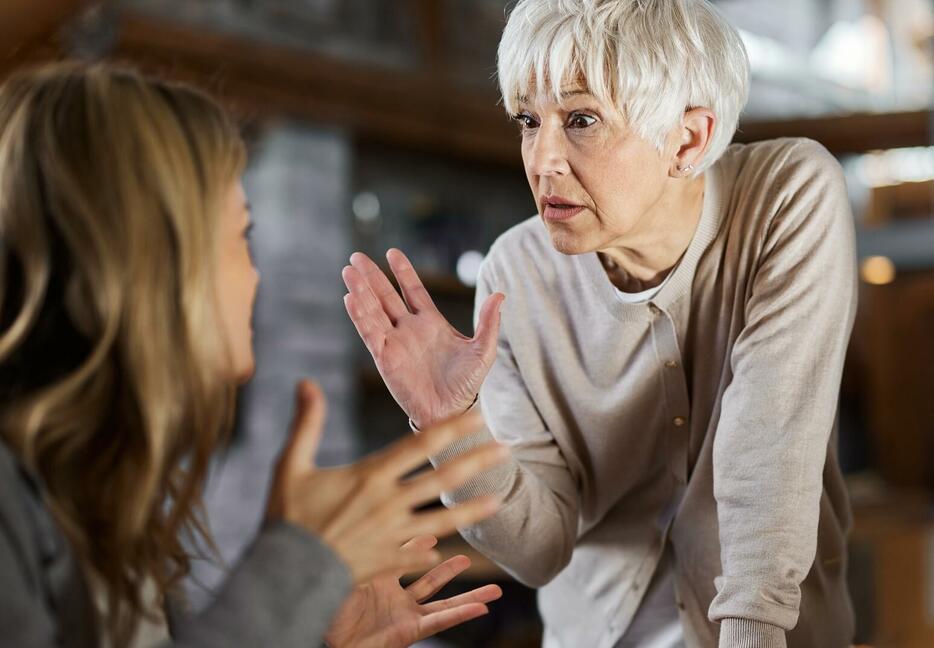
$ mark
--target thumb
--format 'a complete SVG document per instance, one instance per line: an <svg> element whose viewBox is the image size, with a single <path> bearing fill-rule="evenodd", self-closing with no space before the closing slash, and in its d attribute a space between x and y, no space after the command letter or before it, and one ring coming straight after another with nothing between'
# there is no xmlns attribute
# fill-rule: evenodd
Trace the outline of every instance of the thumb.
<svg viewBox="0 0 934 648"><path fill-rule="evenodd" d="M313 466L322 435L323 426L326 416L326 399L320 387L312 381L302 380L297 384L295 412L290 431L290 438L283 455L282 462L289 470L306 471Z"/></svg>
<svg viewBox="0 0 934 648"><path fill-rule="evenodd" d="M478 323L474 341L480 347L481 355L486 365L491 365L495 357L496 349L501 317L501 308L505 298L504 293L495 293L486 300L481 308L478 318Z"/></svg>

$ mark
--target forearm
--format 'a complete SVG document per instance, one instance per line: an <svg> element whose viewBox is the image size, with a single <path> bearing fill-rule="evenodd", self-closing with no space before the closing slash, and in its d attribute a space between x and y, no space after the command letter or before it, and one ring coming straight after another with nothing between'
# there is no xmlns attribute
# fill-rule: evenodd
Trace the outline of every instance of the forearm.
<svg viewBox="0 0 934 648"><path fill-rule="evenodd" d="M828 445L835 423L842 370L857 303L853 227L841 171L828 154L817 146L805 146L792 169L806 176L772 218L746 309L746 322L735 343L731 356L732 381L723 396L713 452L715 486L723 573L716 583L718 593L711 606L710 618L723 623L720 646L770 645L779 639L768 636L767 624L788 631L797 624L802 584L815 558ZM753 645L734 639L751 627L765 637Z"/></svg>
<svg viewBox="0 0 934 648"><path fill-rule="evenodd" d="M264 530L234 569L213 604L200 614L179 619L173 627L174 641L164 648L200 648L267 645L287 648L292 646L305 648L320 645L334 615L349 593L352 585L349 571L325 545L303 530L281 521Z"/></svg>
<svg viewBox="0 0 934 648"><path fill-rule="evenodd" d="M560 495L560 489L549 488L544 479L534 474L514 458L508 462L473 479L458 490L444 494L441 501L449 507L479 496L494 495L502 501L502 506L498 513L478 524L460 530L461 534L469 543L520 581L531 587L539 587L549 582L565 567L570 559L576 535L576 506L571 495ZM482 432L461 443L450 447L432 459L433 465L438 466L478 445L494 439L485 427Z"/></svg>

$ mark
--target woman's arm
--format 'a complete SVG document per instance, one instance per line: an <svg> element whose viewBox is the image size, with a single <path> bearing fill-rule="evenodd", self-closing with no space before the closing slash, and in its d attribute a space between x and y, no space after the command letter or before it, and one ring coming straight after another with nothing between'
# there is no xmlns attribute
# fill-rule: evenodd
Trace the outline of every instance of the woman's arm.
<svg viewBox="0 0 934 648"><path fill-rule="evenodd" d="M483 443L495 439L511 447L512 459L499 467L475 477L459 489L446 492L442 499L449 507L478 496L493 495L503 501L500 512L479 524L461 529L461 534L475 547L527 585L539 587L553 579L569 562L575 541L578 519L577 486L562 454L528 394L504 332L500 330L498 310L503 300L489 262L484 265L478 280L474 339L459 334L438 312L414 269L402 253L394 249L387 256L405 299L404 303L387 278L371 260L359 253L353 256L353 266L345 269L344 278L350 293L345 300L350 316L391 392L416 425L436 412L464 411L482 389L480 401L489 428L434 455L431 461L440 467Z"/></svg>
<svg viewBox="0 0 934 648"><path fill-rule="evenodd" d="M492 498L478 499L452 510L420 511L418 507L502 460L504 451L494 444L476 449L443 468L406 477L432 454L478 430L478 418L466 416L433 427L417 437L409 437L353 465L327 469L315 468L314 458L324 419L323 395L306 382L300 386L292 434L278 466L271 491L265 528L233 569L213 604L196 616L173 619L174 641L168 645L189 648L248 646L304 647L320 643L350 589L386 575L430 568L440 559L430 546L418 545L399 550L410 538L422 535L447 535L492 513L499 506ZM0 645L43 648L59 645L61 635L68 634L72 645L93 647L96 624L90 598L72 552L38 496L32 498L9 453L0 453L0 531Z"/></svg>
<svg viewBox="0 0 934 648"><path fill-rule="evenodd" d="M710 608L710 619L722 622L720 646L785 646L784 631L796 626L800 599L800 586L815 558L819 510L828 442L835 422L842 368L856 308L855 248L853 226L842 174L835 160L817 144L800 144L789 167L778 174L790 173L796 184L769 225L746 311L746 323L734 346L731 359L733 380L724 394L714 446L714 488L717 504L723 573L716 583L718 593Z"/></svg>
<svg viewBox="0 0 934 648"><path fill-rule="evenodd" d="M475 499L459 508L440 512L415 512L417 507L502 460L504 451L493 443L476 449L447 467L406 479L406 475L423 463L428 455L474 432L480 423L476 417L465 417L432 427L422 437L406 439L352 466L318 470L313 462L324 421L324 394L307 382L298 387L296 421L273 480L267 514L269 523L230 576L214 603L204 612L173 627L177 646L228 646L233 645L306 646L322 640L355 582L359 587L373 582L384 583L387 577L433 566L438 558L432 543L406 543L411 536L445 534L475 522L495 510L491 498ZM381 618L357 619L356 635L366 638L380 630ZM382 587L380 604L388 605L391 588ZM346 606L339 622L346 627L348 612ZM390 622L390 632L400 629Z"/></svg>
<svg viewBox="0 0 934 648"><path fill-rule="evenodd" d="M161 648L224 648L232 646L273 646L310 648L319 645L338 610L351 591L353 583L350 570L327 545L310 533L287 522L279 521L266 527L234 568L211 605L198 615L173 617L173 641Z"/></svg>

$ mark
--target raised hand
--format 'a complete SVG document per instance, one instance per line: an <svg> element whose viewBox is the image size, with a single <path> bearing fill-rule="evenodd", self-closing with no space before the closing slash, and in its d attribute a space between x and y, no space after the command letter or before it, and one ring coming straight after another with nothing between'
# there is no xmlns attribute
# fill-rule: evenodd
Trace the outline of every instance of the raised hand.
<svg viewBox="0 0 934 648"><path fill-rule="evenodd" d="M439 557L435 551L416 551L418 544L400 552L399 547L409 539L422 535L442 536L486 518L497 510L498 502L491 498L479 498L451 509L416 512L418 507L436 499L441 492L453 489L505 459L507 450L494 443L486 444L434 470L429 470L407 479L402 479L427 461L428 456L475 432L482 423L478 415L469 415L435 426L416 436L410 435L386 449L349 466L325 469L315 468L314 459L320 439L325 415L325 400L320 388L304 380L298 387L296 412L290 437L277 467L267 506L267 520L284 519L317 535L336 552L350 569L356 583L362 583L386 572L408 572L427 568L437 563Z"/></svg>
<svg viewBox="0 0 934 648"><path fill-rule="evenodd" d="M393 397L420 430L433 423L464 412L474 401L495 357L501 305L505 297L500 293L492 294L482 306L475 337L469 338L454 329L438 310L410 262L401 251L393 249L387 253L388 262L402 292L401 297L386 276L372 260L362 253L352 254L351 265L344 268L342 275L349 292L344 299L347 311Z"/></svg>
<svg viewBox="0 0 934 648"><path fill-rule="evenodd" d="M330 648L405 648L416 642L487 613L487 603L497 599L503 594L497 585L488 585L451 598L425 603L455 577L470 566L470 559L462 555L451 558L434 568L414 583L403 589L398 579L403 575L400 571L379 577L356 588L340 609L326 635L325 641ZM405 544L401 551L424 553L436 545L437 539L432 536L421 536Z"/></svg>

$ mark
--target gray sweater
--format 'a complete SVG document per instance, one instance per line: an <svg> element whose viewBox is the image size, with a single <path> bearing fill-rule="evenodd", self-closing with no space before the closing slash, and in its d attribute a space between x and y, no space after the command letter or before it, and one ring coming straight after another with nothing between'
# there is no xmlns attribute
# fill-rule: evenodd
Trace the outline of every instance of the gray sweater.
<svg viewBox="0 0 934 648"><path fill-rule="evenodd" d="M351 589L350 572L329 549L310 534L283 521L264 529L232 572L213 603L203 612L193 617L172 617L174 641L167 645L189 648L226 648L245 647L308 648L320 644L329 622ZM97 648L100 644L93 601L84 577L67 542L43 502L40 483L23 468L4 443L0 442L0 645L4 648Z"/></svg>
<svg viewBox="0 0 934 648"><path fill-rule="evenodd" d="M480 274L477 305L495 290L506 294L496 362L482 389L480 403L492 436L511 447L514 461L445 496L446 504L484 493L497 493L505 502L499 514L463 532L469 542L527 584L537 587L548 647L612 648L630 624L666 546L671 549L677 603L687 646L841 648L852 640L853 619L845 581L845 539L851 516L835 449L835 419L842 368L856 306L854 230L841 169L824 148L808 140L780 140L731 148L705 175L704 207L694 238L670 280L648 304L622 304L595 253L568 257L556 251L538 217L514 227L494 244ZM472 444L464 442L434 459L441 463Z"/></svg>

